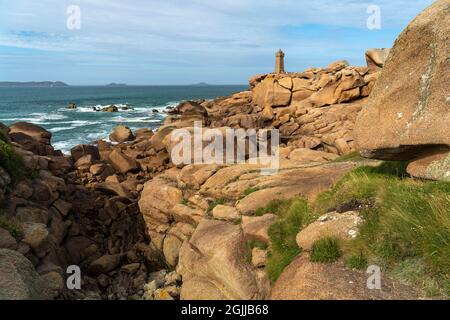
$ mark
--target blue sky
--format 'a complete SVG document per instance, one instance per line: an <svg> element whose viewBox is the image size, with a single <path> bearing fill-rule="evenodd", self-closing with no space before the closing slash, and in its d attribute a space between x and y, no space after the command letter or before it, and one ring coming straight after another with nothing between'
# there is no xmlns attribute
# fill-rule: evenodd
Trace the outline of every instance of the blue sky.
<svg viewBox="0 0 450 320"><path fill-rule="evenodd" d="M364 53L367 48L380 47L391 47L397 36L416 15L434 1L430 0L371 0L367 1L347 0L153 0L42 0L38 1L22 0L0 0L0 81L22 81L61 80L73 85L102 84L113 82L124 82L130 84L190 84L200 82L215 84L243 84L254 74L271 72L274 64L274 53L280 47L286 52L286 67L288 71L300 71L306 68L324 66L335 60L345 59L354 65L365 65ZM381 10L381 30L369 30L365 24L370 14L366 12L369 5L378 5ZM81 29L69 30L66 25L68 17L66 12L69 5L78 5L81 11Z"/></svg>

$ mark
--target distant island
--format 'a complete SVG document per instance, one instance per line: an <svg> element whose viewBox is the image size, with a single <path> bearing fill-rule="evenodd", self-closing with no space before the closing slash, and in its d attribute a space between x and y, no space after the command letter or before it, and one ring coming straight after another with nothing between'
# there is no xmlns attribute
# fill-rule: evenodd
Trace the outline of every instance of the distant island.
<svg viewBox="0 0 450 320"><path fill-rule="evenodd" d="M30 82L4 82L0 81L0 87L65 87L69 86L65 83L60 81L54 81L56 82L50 81Z"/></svg>
<svg viewBox="0 0 450 320"><path fill-rule="evenodd" d="M110 87L123 87L127 86L127 84L121 83L111 83L105 86Z"/></svg>
<svg viewBox="0 0 450 320"><path fill-rule="evenodd" d="M209 84L204 82L200 82L200 83L195 84L192 86L209 86Z"/></svg>

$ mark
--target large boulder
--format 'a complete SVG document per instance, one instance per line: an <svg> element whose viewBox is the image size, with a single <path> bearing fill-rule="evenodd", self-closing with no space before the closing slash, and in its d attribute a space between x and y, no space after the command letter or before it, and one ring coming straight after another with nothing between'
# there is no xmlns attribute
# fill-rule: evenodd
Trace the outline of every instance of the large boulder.
<svg viewBox="0 0 450 320"><path fill-rule="evenodd" d="M91 155L93 160L98 160L100 159L100 155L99 150L96 146L90 145L77 145L70 150L71 154L72 157L74 162L78 161L81 158L87 155Z"/></svg>
<svg viewBox="0 0 450 320"><path fill-rule="evenodd" d="M311 250L315 242L324 237L332 237L347 240L352 240L359 234L359 227L363 221L357 212L350 211L343 213L331 212L322 216L316 221L312 223L298 233L296 237L296 241L299 247L307 251Z"/></svg>
<svg viewBox="0 0 450 320"><path fill-rule="evenodd" d="M263 108L277 107L281 107L289 105L292 97L292 93L290 89L286 88L287 85L285 80L280 79L279 81L272 77L271 78L267 78L259 84L253 89L253 104ZM290 88L292 88L292 79L290 83ZM286 86L282 86L279 82L280 81Z"/></svg>
<svg viewBox="0 0 450 320"><path fill-rule="evenodd" d="M220 299L243 300L262 299L268 294L261 286L252 267L246 262L246 258L248 249L244 234L240 226L225 222L204 219L199 225L189 241L185 241L181 248L177 270L183 279L183 286L181 292L181 299L188 300Z"/></svg>
<svg viewBox="0 0 450 320"><path fill-rule="evenodd" d="M206 109L199 103L194 101L185 101L180 104L175 108L173 110L169 111L169 114L177 114L182 115L186 117L188 116L197 117L207 117L208 113Z"/></svg>
<svg viewBox="0 0 450 320"><path fill-rule="evenodd" d="M121 143L123 142L130 141L134 141L135 137L131 129L125 126L121 125L120 125L116 127L110 135L111 142L112 141Z"/></svg>
<svg viewBox="0 0 450 320"><path fill-rule="evenodd" d="M35 270L31 262L19 252L6 249L0 249L0 300L42 300L51 299L49 289L44 281Z"/></svg>
<svg viewBox="0 0 450 320"><path fill-rule="evenodd" d="M441 0L434 3L413 20L397 39L381 74L373 90L367 107L362 110L358 117L354 132L356 144L364 157L392 160L407 160L425 157L436 152L436 149L450 149L450 136L449 132L450 120L450 97L449 93L450 73L450 43L448 39L450 32L450 0ZM440 176L450 175L450 167L447 160L439 165Z"/></svg>
<svg viewBox="0 0 450 320"><path fill-rule="evenodd" d="M109 161L114 168L115 169L119 172L124 174L129 172L138 170L138 166L137 162L120 151L118 150L113 150L109 155Z"/></svg>
<svg viewBox="0 0 450 320"><path fill-rule="evenodd" d="M41 127L31 123L23 122L19 122L10 126L9 136L12 141L17 143L21 145L24 149L32 152L36 154L45 156L54 154L54 150L50 143L52 135L50 132Z"/></svg>

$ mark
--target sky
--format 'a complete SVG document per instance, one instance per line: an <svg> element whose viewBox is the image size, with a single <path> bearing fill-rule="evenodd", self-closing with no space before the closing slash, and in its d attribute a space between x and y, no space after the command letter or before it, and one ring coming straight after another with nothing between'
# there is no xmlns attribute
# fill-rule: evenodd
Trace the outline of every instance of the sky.
<svg viewBox="0 0 450 320"><path fill-rule="evenodd" d="M364 51L369 48L391 47L399 34L416 15L433 2L432 0L304 0L78 0L0 0L0 81L53 81L60 80L72 85L107 84L113 82L142 85L194 84L200 82L215 84L245 84L251 75L273 72L276 51L280 48L286 53L285 63L287 71L301 71L309 67L323 67L334 61L344 59L353 65L365 65ZM373 21L380 21L374 30Z"/></svg>

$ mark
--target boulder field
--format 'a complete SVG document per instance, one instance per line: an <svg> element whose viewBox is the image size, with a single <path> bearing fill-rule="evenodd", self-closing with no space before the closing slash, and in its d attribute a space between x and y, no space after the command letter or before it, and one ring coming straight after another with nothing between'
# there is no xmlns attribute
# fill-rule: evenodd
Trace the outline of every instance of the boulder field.
<svg viewBox="0 0 450 320"><path fill-rule="evenodd" d="M346 61L335 62L324 68L312 68L296 73L258 75L250 79L248 91L212 100L186 101L170 111L163 126L154 132L148 129L133 131L121 125L110 134L111 143L101 139L94 145L75 145L67 156L52 147L50 132L33 124L20 122L9 126L0 126L0 299L129 299L165 300L184 299L369 299L400 298L415 296L415 291L388 280L384 292L370 291L362 285L365 275L339 264L326 265L312 262L307 258L314 242L324 234L349 240L357 235L362 219L357 212L350 210L343 212L331 211L297 232L296 243L305 250L284 270L276 283L271 283L264 269L272 242L268 229L280 218L271 212L261 215L256 212L273 201L297 197L312 200L335 185L347 173L362 164L378 164L374 159L357 162L340 158L360 150L366 158L412 160L408 169L411 175L420 178L448 180L449 117L448 68L449 0L437 1L414 20L400 36L393 49L371 49L366 52L367 67L350 67ZM193 130L194 122L222 131L228 129L279 129L281 139L279 169L275 175L262 175L260 164L200 164L174 165L171 156L173 145L171 137L175 129ZM81 269L81 289L70 290L65 282L71 277L66 268L76 265ZM248 248L251 241L261 243L258 247Z"/></svg>

